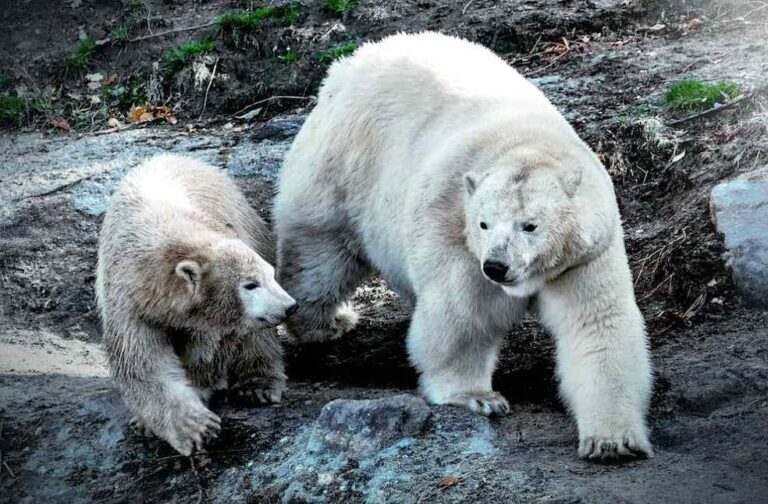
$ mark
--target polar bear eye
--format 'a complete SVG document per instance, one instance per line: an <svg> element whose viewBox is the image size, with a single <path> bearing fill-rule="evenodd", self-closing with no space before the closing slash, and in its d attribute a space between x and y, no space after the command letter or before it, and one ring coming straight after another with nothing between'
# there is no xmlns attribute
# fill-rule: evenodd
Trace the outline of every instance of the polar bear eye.
<svg viewBox="0 0 768 504"><path fill-rule="evenodd" d="M249 282L245 284L244 283L243 288L246 290L253 290L259 287L259 284L256 282Z"/></svg>
<svg viewBox="0 0 768 504"><path fill-rule="evenodd" d="M487 230L488 227L486 223L484 222L480 222L480 228L484 230Z"/></svg>
<svg viewBox="0 0 768 504"><path fill-rule="evenodd" d="M537 225L530 223L525 223L522 228L524 232L530 233L534 232L537 228Z"/></svg>

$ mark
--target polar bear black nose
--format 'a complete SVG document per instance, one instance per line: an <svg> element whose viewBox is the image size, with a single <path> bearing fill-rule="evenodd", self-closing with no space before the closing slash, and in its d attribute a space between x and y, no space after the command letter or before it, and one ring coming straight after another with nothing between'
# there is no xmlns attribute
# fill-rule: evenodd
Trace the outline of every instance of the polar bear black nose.
<svg viewBox="0 0 768 504"><path fill-rule="evenodd" d="M509 268L506 264L496 261L485 261L483 264L482 269L485 275L490 279L497 282L504 282L505 280L506 274Z"/></svg>
<svg viewBox="0 0 768 504"><path fill-rule="evenodd" d="M290 307L286 309L286 317L290 317L292 314L296 312L298 308L298 304L296 303L295 303L290 306Z"/></svg>

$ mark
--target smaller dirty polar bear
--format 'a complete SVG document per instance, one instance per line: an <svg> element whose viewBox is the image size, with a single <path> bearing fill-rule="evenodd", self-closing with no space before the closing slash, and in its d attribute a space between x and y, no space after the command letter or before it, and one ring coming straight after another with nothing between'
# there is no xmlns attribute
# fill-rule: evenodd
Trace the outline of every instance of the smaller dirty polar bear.
<svg viewBox="0 0 768 504"><path fill-rule="evenodd" d="M278 273L280 282L301 307L289 322L290 332L306 341L331 339L352 328L357 318L345 301L373 266L400 295L415 304L408 335L408 355L420 374L420 390L432 403L461 405L484 414L508 412L507 401L490 387L502 338L522 317L531 297L540 321L556 336L558 372L562 394L578 424L581 457L604 458L651 452L645 421L652 380L644 323L635 301L613 184L599 161L542 93L487 49L467 41L432 33L394 36L360 48L355 55L334 64L322 86L317 103L297 137L282 168L274 211L278 241Z"/></svg>
<svg viewBox="0 0 768 504"><path fill-rule="evenodd" d="M295 309L295 301L275 282L273 269L274 243L263 220L251 209L237 186L223 173L194 159L160 154L127 174L112 198L102 226L99 242L96 288L110 370L138 426L166 440L178 451L187 456L218 432L221 420L204 405L214 390L235 389L239 394L264 402L279 402L286 383L279 339L274 327Z"/></svg>

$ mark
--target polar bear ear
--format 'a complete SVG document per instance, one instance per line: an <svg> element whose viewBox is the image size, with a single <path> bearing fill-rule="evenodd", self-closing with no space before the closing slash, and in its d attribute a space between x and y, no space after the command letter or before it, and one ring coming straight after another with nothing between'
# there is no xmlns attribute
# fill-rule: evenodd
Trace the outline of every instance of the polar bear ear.
<svg viewBox="0 0 768 504"><path fill-rule="evenodd" d="M564 191L568 197L573 197L577 188L581 185L583 169L579 166L566 173L562 176L560 180Z"/></svg>
<svg viewBox="0 0 768 504"><path fill-rule="evenodd" d="M463 175L463 181L465 190L468 196L471 196L475 191L479 182L479 176L472 172L468 172Z"/></svg>
<svg viewBox="0 0 768 504"><path fill-rule="evenodd" d="M202 269L199 263L193 260L183 260L178 262L175 268L175 274L186 281L191 293L194 293L202 277Z"/></svg>

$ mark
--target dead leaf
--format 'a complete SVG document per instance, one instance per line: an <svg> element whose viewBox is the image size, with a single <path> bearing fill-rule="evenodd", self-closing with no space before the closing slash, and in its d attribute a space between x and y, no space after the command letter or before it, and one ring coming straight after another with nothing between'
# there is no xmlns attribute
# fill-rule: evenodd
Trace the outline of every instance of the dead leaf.
<svg viewBox="0 0 768 504"><path fill-rule="evenodd" d="M173 115L170 107L162 106L145 105L143 106L132 106L128 114L128 120L132 122L148 122L160 119L164 119L170 124L176 124L177 120Z"/></svg>
<svg viewBox="0 0 768 504"><path fill-rule="evenodd" d="M71 8L75 9L80 7L82 4L82 0L70 0L70 4Z"/></svg>
<svg viewBox="0 0 768 504"><path fill-rule="evenodd" d="M460 481L460 477L454 475L450 475L445 477L438 481L437 486L441 488L445 488L450 487L456 485Z"/></svg>
<svg viewBox="0 0 768 504"><path fill-rule="evenodd" d="M95 45L98 46L103 46L111 42L111 39L108 35L106 38L100 39L95 41Z"/></svg>
<svg viewBox="0 0 768 504"><path fill-rule="evenodd" d="M691 18L693 19L689 20L687 26L689 30L696 30L702 26L703 22L698 18Z"/></svg>
<svg viewBox="0 0 768 504"><path fill-rule="evenodd" d="M238 119L243 120L250 120L252 119L259 114L262 110L262 108L257 108L238 116L234 116Z"/></svg>
<svg viewBox="0 0 768 504"><path fill-rule="evenodd" d="M102 102L101 98L100 97L96 95L92 95L90 98L90 103L93 104L98 104Z"/></svg>
<svg viewBox="0 0 768 504"><path fill-rule="evenodd" d="M90 90L94 91L102 87L101 83L96 81L90 81L92 82L88 82L87 87Z"/></svg>
<svg viewBox="0 0 768 504"><path fill-rule="evenodd" d="M197 125L193 123L190 123L186 125L186 128L189 133L195 132L197 128Z"/></svg>
<svg viewBox="0 0 768 504"><path fill-rule="evenodd" d="M103 80L104 78L103 74L99 73L90 73L92 74L87 74L85 75L85 79L92 82L99 82Z"/></svg>
<svg viewBox="0 0 768 504"><path fill-rule="evenodd" d="M105 79L102 82L103 85L110 85L114 84L117 80L117 75L116 73L112 73Z"/></svg>
<svg viewBox="0 0 768 504"><path fill-rule="evenodd" d="M123 126L123 124L117 119L113 117L111 117L107 120L106 124L108 128L119 128Z"/></svg>
<svg viewBox="0 0 768 504"><path fill-rule="evenodd" d="M67 120L63 118L55 118L50 120L51 124L54 128L60 129L64 131L70 131L71 128Z"/></svg>

